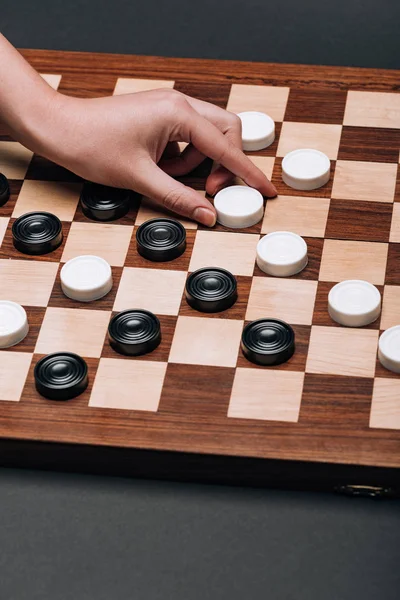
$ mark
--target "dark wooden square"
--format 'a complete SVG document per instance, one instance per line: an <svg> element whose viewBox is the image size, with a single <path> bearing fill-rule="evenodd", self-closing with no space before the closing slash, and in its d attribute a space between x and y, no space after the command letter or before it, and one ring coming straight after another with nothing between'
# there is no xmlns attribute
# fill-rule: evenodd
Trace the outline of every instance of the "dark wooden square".
<svg viewBox="0 0 400 600"><path fill-rule="evenodd" d="M112 95L117 82L117 76L110 74L93 74L89 77L83 73L70 73L63 75L58 90L59 92L66 95L75 97L90 98L106 96L110 96Z"/></svg>
<svg viewBox="0 0 400 600"><path fill-rule="evenodd" d="M324 243L324 239L320 238L316 238L302 237L307 244L308 252L308 264L301 272L290 277L294 279L313 280L318 280L321 262ZM257 263L255 263L254 271L253 275L259 277L270 277L258 267Z"/></svg>
<svg viewBox="0 0 400 600"><path fill-rule="evenodd" d="M11 258L21 260L29 260L51 262L60 262L64 248L69 232L71 224L70 222L62 222L63 241L59 247L53 251L42 255L31 255L20 252L14 247L12 233L12 227L16 219L10 219L0 250L0 259Z"/></svg>
<svg viewBox="0 0 400 600"><path fill-rule="evenodd" d="M393 207L390 203L362 201L342 200L331 199L330 206L325 234L326 238L378 242L383 242L387 243L389 240Z"/></svg>
<svg viewBox="0 0 400 600"><path fill-rule="evenodd" d="M400 285L400 243L389 243L388 255L386 271L385 278L385 285Z"/></svg>
<svg viewBox="0 0 400 600"><path fill-rule="evenodd" d="M11 217L15 207L23 182L23 180L18 180L8 179L10 190L10 197L6 203L2 206L0 206L0 217Z"/></svg>
<svg viewBox="0 0 400 600"><path fill-rule="evenodd" d="M336 90L303 89L291 88L284 118L285 121L334 124L342 124L343 120L347 95L346 91Z"/></svg>
<svg viewBox="0 0 400 600"><path fill-rule="evenodd" d="M135 227L128 251L125 261L125 266L129 267L173 270L188 271L192 252L196 235L196 230L186 230L186 251L180 256L172 261L164 262L153 262L142 257L138 252L136 238L137 227Z"/></svg>
<svg viewBox="0 0 400 600"><path fill-rule="evenodd" d="M365 127L357 127L343 126L339 149L338 160L348 160L397 163L399 158L400 140L400 129L392 129Z"/></svg>
<svg viewBox="0 0 400 600"><path fill-rule="evenodd" d="M294 189L285 184L282 179L282 158L276 157L271 181L275 186L279 195L294 196L304 196L320 198L330 198L332 194L333 179L336 165L336 161L331 160L331 172L329 181L323 186L317 189L306 191Z"/></svg>
<svg viewBox="0 0 400 600"><path fill-rule="evenodd" d="M196 81L188 81L183 80L175 82L174 89L188 96L210 103L214 104L225 110L227 105L231 88L230 84L210 83L205 80L200 82Z"/></svg>
<svg viewBox="0 0 400 600"><path fill-rule="evenodd" d="M26 352L33 353L35 348L40 330L46 310L46 308L38 307L24 306L27 316L29 326L29 330L27 335L22 342L14 346L4 349L8 352ZM0 359L1 361L1 354Z"/></svg>
<svg viewBox="0 0 400 600"><path fill-rule="evenodd" d="M39 155L34 154L27 171L25 179L45 181L74 182L81 182L82 180L79 176L49 160Z"/></svg>

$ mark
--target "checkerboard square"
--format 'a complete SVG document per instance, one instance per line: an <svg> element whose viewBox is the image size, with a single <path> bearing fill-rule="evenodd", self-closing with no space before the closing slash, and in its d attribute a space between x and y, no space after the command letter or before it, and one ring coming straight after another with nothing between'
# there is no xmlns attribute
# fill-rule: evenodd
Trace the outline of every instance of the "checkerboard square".
<svg viewBox="0 0 400 600"><path fill-rule="evenodd" d="M312 148L325 153L331 160L335 160L337 157L339 146L342 126L334 124L309 123L287 122L285 121L282 126L278 147L277 155L281 157L294 150L301 148Z"/></svg>
<svg viewBox="0 0 400 600"><path fill-rule="evenodd" d="M298 422L304 379L304 373L297 372L238 368L235 375L227 417L273 421Z"/></svg>
<svg viewBox="0 0 400 600"><path fill-rule="evenodd" d="M389 163L397 163L400 144L400 129L393 129L370 127L351 127L345 126L342 130L338 159L343 160L370 161Z"/></svg>
<svg viewBox="0 0 400 600"><path fill-rule="evenodd" d="M32 152L17 142L9 141L0 141L0 172L10 179L23 179L27 173L28 167L34 153Z"/></svg>
<svg viewBox="0 0 400 600"><path fill-rule="evenodd" d="M61 75L55 74L41 74L41 76L53 89L57 90L59 86L61 79Z"/></svg>
<svg viewBox="0 0 400 600"><path fill-rule="evenodd" d="M201 268L210 266L224 268L236 275L252 276L255 262L257 244L260 236L255 234L206 231L199 231L197 233L189 267L190 272Z"/></svg>
<svg viewBox="0 0 400 600"><path fill-rule="evenodd" d="M89 406L103 408L148 411L157 411L161 395L167 364L162 362L144 361L130 361L122 359L101 358L89 402ZM123 381L124 385L119 384Z"/></svg>
<svg viewBox="0 0 400 600"><path fill-rule="evenodd" d="M179 221L186 229L191 229L196 230L198 226L196 222L182 218L177 218L177 215L166 209L155 202L148 198L143 198L141 201L137 216L135 222L135 226L139 226L150 219L159 218L172 218ZM205 196L205 191L198 191L199 194Z"/></svg>
<svg viewBox="0 0 400 600"><path fill-rule="evenodd" d="M102 311L49 307L46 311L36 346L35 352L41 354L45 354L62 351L73 352L85 357L100 357L102 348L108 325L111 315L111 311Z"/></svg>
<svg viewBox="0 0 400 600"><path fill-rule="evenodd" d="M400 243L400 203L395 202L393 206L392 220L391 224L390 237L390 242Z"/></svg>
<svg viewBox="0 0 400 600"><path fill-rule="evenodd" d="M381 323L380 327L385 330L400 323L400 286L396 286L386 285L384 289L382 305Z"/></svg>
<svg viewBox="0 0 400 600"><path fill-rule="evenodd" d="M261 232L266 233L277 231L290 231L302 236L317 237L323 238L325 231L328 215L330 203L330 199L295 196L278 196L278 197L267 201Z"/></svg>
<svg viewBox="0 0 400 600"><path fill-rule="evenodd" d="M343 90L339 90L305 89L299 89L291 87L285 115L285 120L290 121L314 123L323 123L342 124L347 96L347 92Z"/></svg>
<svg viewBox="0 0 400 600"><path fill-rule="evenodd" d="M317 288L317 281L263 277L254 277L250 293L246 316L246 320L254 320L265 317L272 317L284 320L294 324L303 325L311 325L315 299Z"/></svg>
<svg viewBox="0 0 400 600"><path fill-rule="evenodd" d="M47 306L54 283L57 274L58 266L57 262L16 260L0 259L0 300L10 300L24 305L33 306Z"/></svg>
<svg viewBox="0 0 400 600"><path fill-rule="evenodd" d="M325 239L319 278L322 281L328 281L339 282L346 279L363 279L375 284L384 284L387 257L388 253L388 244L382 243L335 240Z"/></svg>
<svg viewBox="0 0 400 600"><path fill-rule="evenodd" d="M112 266L123 266L125 260L133 230L133 226L115 225L103 223L89 223L73 222L71 226L62 257L62 262L65 262L77 256L89 254L99 256L103 258Z"/></svg>
<svg viewBox="0 0 400 600"><path fill-rule="evenodd" d="M344 117L344 125L354 126L369 127L400 128L400 94L396 93L356 91L349 91L348 94Z"/></svg>
<svg viewBox="0 0 400 600"><path fill-rule="evenodd" d="M0 217L0 247L2 243L8 226L8 224L10 219L5 217Z"/></svg>
<svg viewBox="0 0 400 600"><path fill-rule="evenodd" d="M26 378L28 374L33 354L20 352L0 351L0 401L19 401L22 393Z"/></svg>
<svg viewBox="0 0 400 600"><path fill-rule="evenodd" d="M274 167L275 157L267 156L260 156L250 155L249 158L266 176L270 180L272 177L273 169Z"/></svg>
<svg viewBox="0 0 400 600"><path fill-rule="evenodd" d="M340 200L332 199L330 203L330 207L325 235L327 238L357 240L363 241L367 240L371 242L388 242L389 239L392 216L393 204L368 201L367 202L351 200Z"/></svg>
<svg viewBox="0 0 400 600"><path fill-rule="evenodd" d="M219 319L179 316L169 358L169 362L173 363L192 364L227 367L235 367L237 359L239 345L244 322L239 320Z"/></svg>
<svg viewBox="0 0 400 600"><path fill-rule="evenodd" d="M332 192L332 198L381 202L387 202L392 203L394 199L397 171L397 165L372 162L345 161L337 160Z"/></svg>
<svg viewBox="0 0 400 600"><path fill-rule="evenodd" d="M164 270L126 267L123 271L120 284L113 307L115 311L120 311L132 308L145 309L161 315L176 315L178 314L186 279L186 273L182 271Z"/></svg>
<svg viewBox="0 0 400 600"><path fill-rule="evenodd" d="M13 212L12 217L16 218L28 212L35 211L46 211L56 215L61 221L72 221L79 200L81 188L81 184L75 183L66 183L43 181L25 180L23 184Z"/></svg>
<svg viewBox="0 0 400 600"><path fill-rule="evenodd" d="M394 379L376 378L374 384L373 395L371 407L370 420L369 426L372 428L395 429L400 430L400 379Z"/></svg>
<svg viewBox="0 0 400 600"><path fill-rule="evenodd" d="M114 91L114 95L128 94L133 93L139 92L150 91L156 89L164 88L171 89L174 87L174 81L172 80L143 79L127 78L118 78Z"/></svg>
<svg viewBox="0 0 400 600"><path fill-rule="evenodd" d="M286 87L280 87L257 85L252 85L232 84L231 91L228 102L227 110L236 113L247 111L257 111L266 113L275 121L283 121L290 88Z"/></svg>
<svg viewBox="0 0 400 600"><path fill-rule="evenodd" d="M322 326L313 326L311 332L308 356L306 366L306 372L311 373L363 377L374 377L376 356L378 344L379 331L358 329L326 327Z"/></svg>

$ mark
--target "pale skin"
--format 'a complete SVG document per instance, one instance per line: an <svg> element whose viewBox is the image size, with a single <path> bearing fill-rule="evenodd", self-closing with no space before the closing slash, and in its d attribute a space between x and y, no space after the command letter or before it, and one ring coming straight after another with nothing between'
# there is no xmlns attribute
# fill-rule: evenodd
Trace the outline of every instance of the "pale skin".
<svg viewBox="0 0 400 600"><path fill-rule="evenodd" d="M85 179L106 185L131 189L151 198L168 209L208 226L215 225L216 215L213 206L203 195L173 178L188 173L208 157L221 165L207 178L206 191L211 196L231 182L234 174L269 198L275 196L277 191L264 174L241 152L241 122L237 116L216 106L190 97L170 89L165 89L111 97L88 99L73 98L54 91L22 57L14 47L0 33L0 119L14 138L31 150L65 167ZM183 152L179 151L178 142L185 142L189 144Z"/></svg>

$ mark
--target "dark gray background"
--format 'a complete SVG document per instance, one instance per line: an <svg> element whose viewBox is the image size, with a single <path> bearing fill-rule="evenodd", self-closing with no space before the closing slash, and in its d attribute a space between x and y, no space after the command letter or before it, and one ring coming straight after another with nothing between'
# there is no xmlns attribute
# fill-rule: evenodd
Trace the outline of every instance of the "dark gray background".
<svg viewBox="0 0 400 600"><path fill-rule="evenodd" d="M341 498L337 496L187 485L21 471L0 471L0 600L87 600L156 600L251 599L286 600L397 600L400 596L399 551L400 502ZM187 0L113 0L40 0L2 0L0 29L16 46L25 47L256 60L400 68L399 36L400 4L397 0L236 0L191 2Z"/></svg>

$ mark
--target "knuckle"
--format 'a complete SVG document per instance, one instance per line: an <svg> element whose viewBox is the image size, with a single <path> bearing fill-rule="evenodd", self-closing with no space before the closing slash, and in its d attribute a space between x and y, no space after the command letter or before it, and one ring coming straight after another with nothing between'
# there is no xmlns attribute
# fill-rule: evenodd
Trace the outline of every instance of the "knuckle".
<svg viewBox="0 0 400 600"><path fill-rule="evenodd" d="M231 125L231 126L240 130L242 129L242 122L240 118L237 114L229 112L228 111L229 118L229 122Z"/></svg>
<svg viewBox="0 0 400 600"><path fill-rule="evenodd" d="M180 188L173 188L163 197L162 203L165 207L175 212L180 212L184 209L185 205L185 191Z"/></svg>

